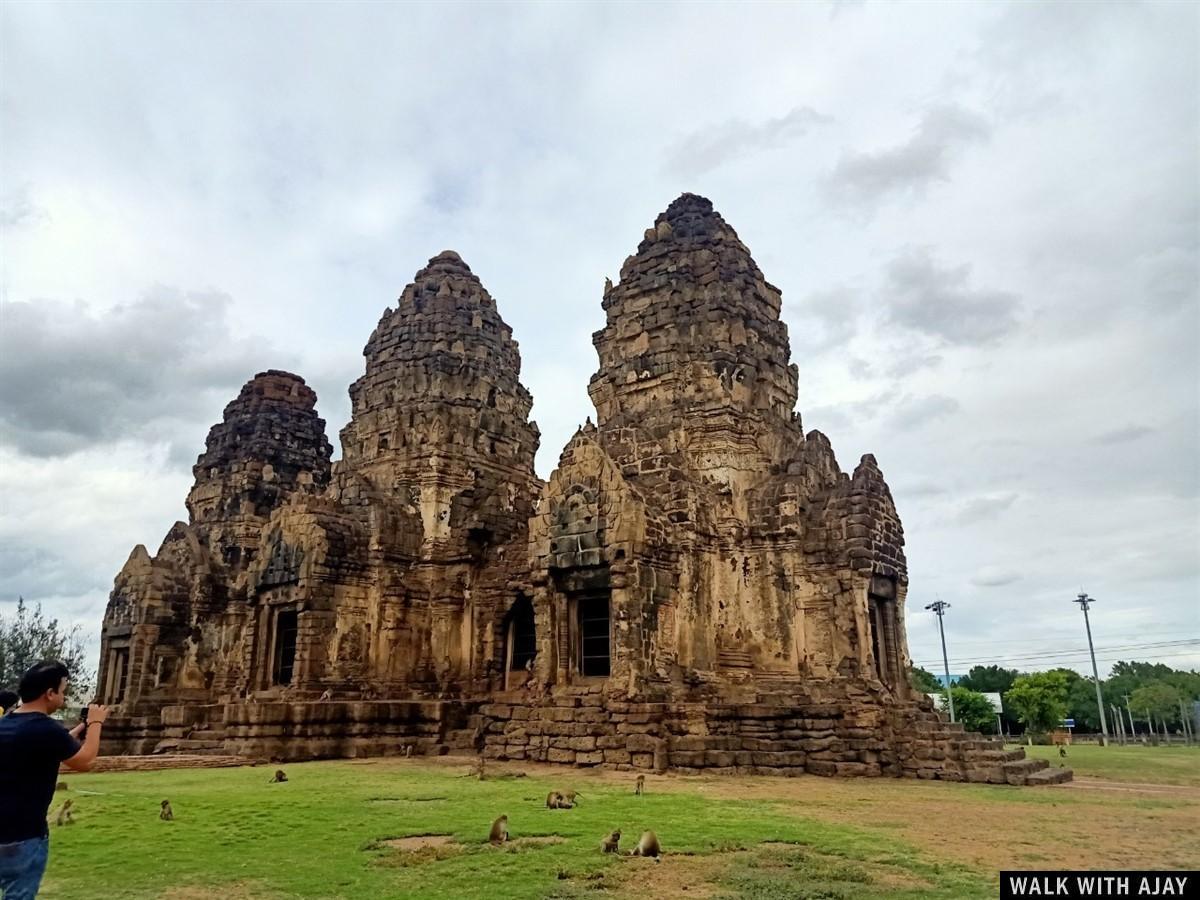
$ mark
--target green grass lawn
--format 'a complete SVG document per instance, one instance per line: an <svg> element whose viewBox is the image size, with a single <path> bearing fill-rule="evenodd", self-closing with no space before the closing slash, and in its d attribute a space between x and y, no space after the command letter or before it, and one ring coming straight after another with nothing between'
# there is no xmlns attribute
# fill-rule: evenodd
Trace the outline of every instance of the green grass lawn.
<svg viewBox="0 0 1200 900"><path fill-rule="evenodd" d="M999 867L1193 866L1198 860L1184 835L1200 830L1200 792L1185 786L1178 797L1160 792L1075 788L1018 788L881 779L682 777L652 778L647 796L633 796L630 775L529 765L529 778L493 773L486 781L464 776L469 760L336 761L288 765L289 783L268 784L273 766L67 776L69 795L78 809L76 825L52 828L51 862L42 896L49 898L164 898L168 900L271 898L628 898L707 897L759 900L994 897ZM1075 747L1067 761L1083 774L1124 781L1195 784L1200 752L1184 749ZM663 863L600 854L598 843L613 827L623 830L622 849L630 849L643 829L654 828L667 852ZM500 813L509 814L512 844L498 849L484 843L490 823ZM571 811L543 808L549 789L582 790L581 804ZM387 843L414 835L449 835L445 844L413 849ZM166 823L157 818L161 799L171 799L177 820Z"/></svg>
<svg viewBox="0 0 1200 900"><path fill-rule="evenodd" d="M1045 759L1056 767L1061 761L1074 770L1076 777L1140 783L1200 786L1200 747L1175 746L1161 747L1133 745L1127 746L1111 745L1107 747L1088 744L1077 744L1067 748L1067 757L1062 761L1057 747L1049 746L1022 747L1030 757Z"/></svg>
<svg viewBox="0 0 1200 900"><path fill-rule="evenodd" d="M687 882L690 864L715 851L730 851L731 866L719 877L716 896L759 898L790 897L986 897L992 894L990 875L943 864L911 849L900 837L802 819L763 803L667 792L634 797L626 784L590 785L574 810L545 810L546 791L572 782L569 769L556 778L494 778L481 782L445 765L383 766L327 762L288 765L289 783L267 784L270 773L264 768L117 773L73 778L69 790L79 810L77 824L52 829L52 859L43 893L46 898L244 897L463 898L587 897L604 887L608 896L637 895L644 880L678 876ZM632 848L643 828L654 828L670 856L662 863L602 855L597 845L616 826L623 830L622 848ZM398 852L383 841L419 834L451 834L459 843L427 852ZM500 850L484 843L491 820L501 812L509 814L513 845ZM169 823L158 820L159 803L169 797L177 819ZM561 835L561 843L525 843L522 838Z"/></svg>

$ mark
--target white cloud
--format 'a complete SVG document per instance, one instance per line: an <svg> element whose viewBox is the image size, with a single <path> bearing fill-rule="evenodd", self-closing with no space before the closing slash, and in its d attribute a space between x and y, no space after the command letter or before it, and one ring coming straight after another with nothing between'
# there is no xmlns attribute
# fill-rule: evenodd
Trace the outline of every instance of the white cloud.
<svg viewBox="0 0 1200 900"><path fill-rule="evenodd" d="M597 364L589 334L604 324L600 290L660 211L684 189L710 196L784 295L805 425L828 432L844 466L872 450L896 491L911 568L909 638L918 659L938 641L921 607L938 592L953 602L953 636L1005 649L1035 621L1044 634L1078 636L1078 611L1068 602L1082 580L1097 595L1096 640L1168 625L1198 631L1200 517L1197 229L1200 217L1193 148L1200 124L1193 94L1199 13L1185 4L914 5L901 20L868 5L698 5L683 19L669 7L383 5L324 7L153 5L140 7L2 4L5 159L0 339L6 342L1 396L3 521L0 602L23 592L97 623L112 578L136 541L154 545L182 510L190 460L244 378L273 365L295 370L315 386L332 437L348 416L346 386L362 369L361 349L382 311L431 255L453 247L479 275L517 336L543 442L537 469L545 476L589 408L585 387ZM1019 581L982 584L1016 571Z"/></svg>

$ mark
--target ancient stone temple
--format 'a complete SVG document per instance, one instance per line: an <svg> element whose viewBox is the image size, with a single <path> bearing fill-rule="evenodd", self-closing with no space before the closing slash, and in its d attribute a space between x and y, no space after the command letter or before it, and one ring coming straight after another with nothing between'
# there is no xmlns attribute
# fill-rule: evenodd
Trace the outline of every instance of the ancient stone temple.
<svg viewBox="0 0 1200 900"><path fill-rule="evenodd" d="M452 752L621 768L911 776L1041 784L1070 776L945 722L908 684L903 533L889 489L872 455L844 474L823 434L802 429L780 291L768 282L737 235L705 199L685 193L660 215L602 297L607 324L593 336L600 364L588 387L596 415L572 437L546 484L533 471L539 436L511 332L478 278L453 251L435 256L383 316L365 348L365 374L350 387L353 417L341 433L342 458L334 465L312 392L299 377L272 371L252 378L210 433L188 501L189 523L176 523L154 558L139 545L117 578L104 623L100 680L105 699L119 707L106 736L112 750L138 753L209 752L280 758Z"/></svg>

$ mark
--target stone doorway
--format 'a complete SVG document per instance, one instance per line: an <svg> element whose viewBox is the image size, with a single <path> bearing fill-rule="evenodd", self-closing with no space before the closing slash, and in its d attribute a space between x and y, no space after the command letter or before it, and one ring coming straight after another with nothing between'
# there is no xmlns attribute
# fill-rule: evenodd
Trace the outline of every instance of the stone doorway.
<svg viewBox="0 0 1200 900"><path fill-rule="evenodd" d="M125 696L128 679L129 655L129 647L115 647L110 650L106 682L104 692L105 702L111 704L118 704L122 702Z"/></svg>
<svg viewBox="0 0 1200 900"><path fill-rule="evenodd" d="M514 689L523 686L530 677L531 664L537 653L537 645L534 612L531 601L522 594L515 602L506 619L505 634L505 689Z"/></svg>
<svg viewBox="0 0 1200 900"><path fill-rule="evenodd" d="M272 684L284 686L291 684L294 672L297 645L298 627L298 612L294 610L280 610L276 615L274 634L274 646L272 670Z"/></svg>
<svg viewBox="0 0 1200 900"><path fill-rule="evenodd" d="M575 600L575 629L577 637L577 657L579 674L585 677L608 677L611 669L611 631L609 594L599 595L586 595Z"/></svg>
<svg viewBox="0 0 1200 900"><path fill-rule="evenodd" d="M899 660L897 651L895 585L891 580L875 576L872 581L868 595L868 619L875 678L884 684L894 688L898 682Z"/></svg>

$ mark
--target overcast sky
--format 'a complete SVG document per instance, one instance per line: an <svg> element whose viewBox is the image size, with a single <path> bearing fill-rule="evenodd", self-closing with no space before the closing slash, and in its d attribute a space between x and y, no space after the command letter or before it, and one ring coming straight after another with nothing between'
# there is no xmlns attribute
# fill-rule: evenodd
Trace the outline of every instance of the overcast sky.
<svg viewBox="0 0 1200 900"><path fill-rule="evenodd" d="M362 370L361 350L381 314L431 255L455 248L484 282L517 337L542 439L537 470L546 477L568 437L592 410L585 389L597 362L589 335L603 324L600 293L658 213L683 190L709 196L783 294L805 426L827 433L845 470L872 451L890 482L905 527L910 571L908 634L914 660L931 668L941 658L929 601L945 599L953 671L992 659L1022 668L1085 664L1086 636L1074 596L1081 588L1099 598L1091 618L1102 670L1119 657L1200 667L1200 362L1197 9L1186 3L481 4L8 4L1 5L0 615L22 594L97 637L111 581L137 542L155 550L182 506L206 432L245 380L267 367L295 370L315 387L332 442L348 416L347 386Z"/></svg>

